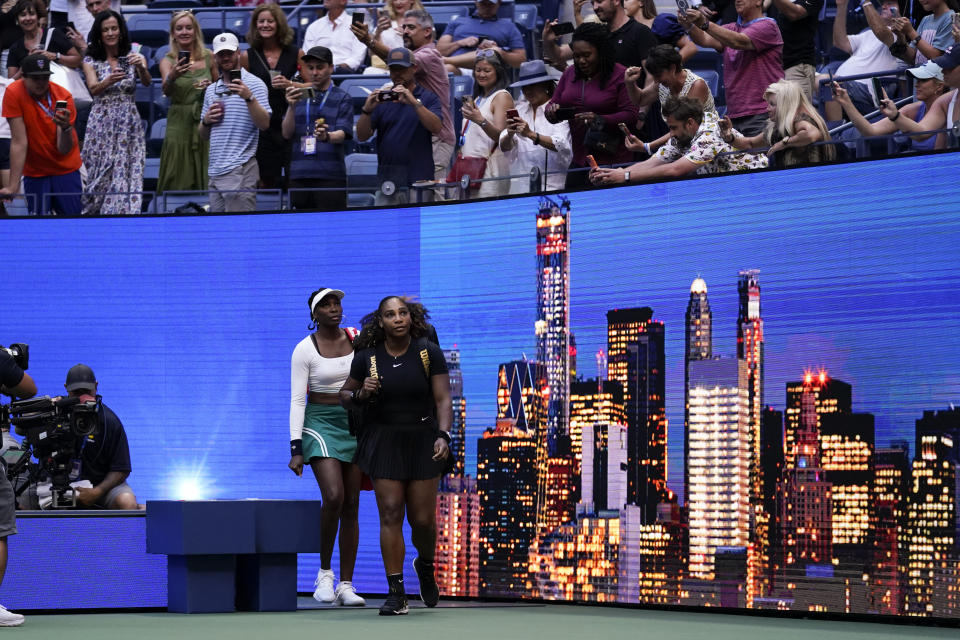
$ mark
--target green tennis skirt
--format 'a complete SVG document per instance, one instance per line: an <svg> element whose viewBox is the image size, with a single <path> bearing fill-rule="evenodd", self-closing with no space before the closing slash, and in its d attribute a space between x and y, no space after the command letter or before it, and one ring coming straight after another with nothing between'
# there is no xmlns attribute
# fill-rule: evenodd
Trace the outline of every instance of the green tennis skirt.
<svg viewBox="0 0 960 640"><path fill-rule="evenodd" d="M342 406L307 403L305 410L305 415L302 433L302 444L304 459L308 462L314 458L332 458L349 463L353 461L357 446L356 439L349 433L347 412Z"/></svg>

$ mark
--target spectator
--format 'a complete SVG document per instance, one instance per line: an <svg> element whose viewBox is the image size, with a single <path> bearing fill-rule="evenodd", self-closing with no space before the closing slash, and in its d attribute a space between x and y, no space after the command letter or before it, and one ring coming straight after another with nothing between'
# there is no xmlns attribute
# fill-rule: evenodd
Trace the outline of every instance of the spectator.
<svg viewBox="0 0 960 640"><path fill-rule="evenodd" d="M162 80L162 92L170 98L165 137L162 147L157 192L207 190L207 168L209 160L209 141L200 137L198 129L203 93L206 87L217 80L218 74L211 52L204 46L201 27L191 11L179 11L172 14L170 30L170 49L159 64ZM179 52L187 52L190 56L184 59Z"/></svg>
<svg viewBox="0 0 960 640"><path fill-rule="evenodd" d="M748 136L754 136L763 131L767 118L767 106L763 98L764 90L771 84L784 77L782 62L783 41L775 20L763 17L761 6L763 0L739 0L738 5L739 20L733 23L717 26L709 21L701 11L689 10L678 18L683 27L689 29L691 37L698 45L715 49L722 54L724 83L726 95L727 115L737 130Z"/></svg>
<svg viewBox="0 0 960 640"><path fill-rule="evenodd" d="M592 0L572 0L573 18L573 22L576 28L586 21L593 22L599 22L599 19L592 10L584 17L583 10L584 6L591 4ZM563 8L569 5L565 2L561 4L561 15L557 22L563 22L564 15Z"/></svg>
<svg viewBox="0 0 960 640"><path fill-rule="evenodd" d="M120 1L114 7L111 0L77 0L84 3L85 11L71 12L76 29L72 28L68 25L65 32L70 41L81 55L86 55L87 39L95 17L100 12L111 10L121 13Z"/></svg>
<svg viewBox="0 0 960 640"><path fill-rule="evenodd" d="M666 13L658 15L653 19L651 29L660 45L669 45L679 50L681 60L685 63L697 53L697 46L689 37L684 29L680 25L676 15Z"/></svg>
<svg viewBox="0 0 960 640"><path fill-rule="evenodd" d="M819 24L819 16L824 4L824 0L772 0L772 6L783 41L783 65L785 72L784 77L788 80L799 83L807 99L811 101L816 91L815 79L816 49L815 40Z"/></svg>
<svg viewBox="0 0 960 640"><path fill-rule="evenodd" d="M145 86L152 84L145 57L139 53L132 53L129 37L124 19L112 10L98 14L91 29L91 41L83 67L89 89L94 98L82 153L87 170L84 200L84 215L140 214L141 210L145 153L145 137L134 97L137 79Z"/></svg>
<svg viewBox="0 0 960 640"><path fill-rule="evenodd" d="M289 173L291 146L281 133L281 124L287 109L286 89L292 85L292 79L298 71L298 63L303 54L293 42L295 33L288 25L284 12L276 3L262 4L254 9L246 38L250 48L240 53L240 64L267 85L271 112L270 128L260 132L257 154L260 175L259 188L268 189L284 187L284 175Z"/></svg>
<svg viewBox="0 0 960 640"><path fill-rule="evenodd" d="M412 52L405 48L396 48L388 53L387 60L392 88L373 91L363 105L356 129L358 141L367 141L375 131L378 135L378 176L382 187L376 192L376 205L404 204L409 201L408 186L415 181L433 180L434 176L431 143L431 137L442 130L442 108L438 97L432 92L418 85L415 80L417 66ZM385 182L390 182L395 189L392 193ZM427 199L433 198L431 193L423 193Z"/></svg>
<svg viewBox="0 0 960 640"><path fill-rule="evenodd" d="M314 47L301 57L301 76L313 88L314 96L308 96L308 89L291 85L286 88L286 96L289 106L282 122L282 134L285 139L293 140L290 167L291 204L295 209L326 210L342 210L346 208L346 176L344 143L352 138L353 122L353 104L350 95L332 83L333 61L332 53L327 47ZM332 189L337 191L297 191L297 189Z"/></svg>
<svg viewBox="0 0 960 640"><path fill-rule="evenodd" d="M47 3L47 25L52 29L64 29L68 20L69 0L51 0Z"/></svg>
<svg viewBox="0 0 960 640"><path fill-rule="evenodd" d="M327 10L327 14L310 24L306 32L302 45L302 50L308 50L316 46L324 46L332 50L335 66L334 73L355 73L362 67L366 54L366 46L356 38L351 29L352 16L345 15L346 0L326 0L324 5Z"/></svg>
<svg viewBox="0 0 960 640"><path fill-rule="evenodd" d="M770 85L764 95L768 108L768 122L765 132L756 136L745 137L733 130L730 119L725 116L720 122L724 140L738 149L749 149L769 145L767 156L774 159L780 167L816 163L834 159L835 153L832 145L813 146L815 142L830 141L830 134L823 119L809 101L798 83L784 79Z"/></svg>
<svg viewBox="0 0 960 640"><path fill-rule="evenodd" d="M571 44L574 54L574 64L565 70L546 109L546 116L553 122L572 120L570 126L573 154L570 169L580 169L589 166L587 156L592 155L598 164L622 163L632 161L632 153L621 144L620 124L635 125L638 110L631 102L625 86L624 67L614 61L613 46L606 25L585 22L574 32ZM576 171L568 174L566 184L567 189L588 185L586 172Z"/></svg>
<svg viewBox="0 0 960 640"><path fill-rule="evenodd" d="M865 3L863 10L869 24L877 25L877 29L868 28L858 34L847 34L846 30L847 26L848 0L837 0L837 12L833 26L833 46L851 55L835 70L834 75L841 77L901 69L905 64L891 54L888 47L894 38L889 28L894 18L893 10L898 10L898 0L884 0L879 15L871 3ZM872 84L869 79L842 82L842 87L860 113L866 114L875 110L877 97L873 95ZM842 119L841 105L831 100L824 103L824 111L827 121L838 121ZM889 43L885 43L876 36L877 32L889 37ZM828 77L824 75L817 79L822 79Z"/></svg>
<svg viewBox="0 0 960 640"><path fill-rule="evenodd" d="M22 60L20 66L22 77L7 87L2 108L2 116L7 118L11 129L10 182L0 190L0 198L9 199L18 192L22 178L28 206L31 212L43 215L50 209L59 214L73 216L80 214L82 185L80 174L81 160L74 126L76 111L72 97L66 89L50 82L49 60L41 54L30 54ZM57 103L66 103L66 109ZM48 202L44 195L51 194Z"/></svg>
<svg viewBox="0 0 960 640"><path fill-rule="evenodd" d="M565 121L554 124L546 120L545 107L556 90L556 80L547 73L543 60L527 61L521 65L518 81L512 84L510 88L520 88L524 97L516 105L518 117L507 118L507 127L500 137L500 147L514 175L523 173L523 177L511 179L510 194L524 194L530 192L531 182L527 176L533 167L539 168L542 178L540 183L546 191L558 191L564 188L567 168L571 162L572 152L569 123Z"/></svg>
<svg viewBox="0 0 960 640"><path fill-rule="evenodd" d="M413 51L417 70L415 77L416 83L434 93L441 102L443 129L432 137L435 180L443 182L446 178L454 148L454 136L452 112L450 102L450 87L448 75L441 55L434 40L434 24L430 15L422 9L414 9L407 12L402 18L401 28L404 46ZM383 41L374 39L362 26L353 25L355 35L371 48L372 53L381 58L385 58L390 51L384 47Z"/></svg>
<svg viewBox="0 0 960 640"><path fill-rule="evenodd" d="M954 41L951 35L954 14L957 0L921 0L920 4L924 11L931 12L923 18L915 30L908 18L900 17L893 20L890 29L897 37L897 44L892 48L893 54L912 65L922 65L928 60L941 56Z"/></svg>
<svg viewBox="0 0 960 640"><path fill-rule="evenodd" d="M713 96L706 82L692 71L683 68L681 54L671 45L659 45L652 49L645 62L645 70L653 79L655 84L650 84L642 90L637 86L636 81L640 76L640 68L632 67L626 70L625 75L627 88L633 102L642 107L647 106L658 99L661 106L671 97L690 97L700 101L705 111L716 112ZM645 151L649 156L670 139L672 134L668 133L658 139L634 149L636 151Z"/></svg>
<svg viewBox="0 0 960 640"><path fill-rule="evenodd" d="M960 94L960 45L954 45L947 53L931 61L935 65L941 69L945 84L954 90L937 99L931 108L927 109L921 120L917 122L903 114L890 99L881 100L881 112L905 134L948 128L956 129L960 124L960 105L958 105L958 94ZM936 149L947 148L947 135L939 134L935 145ZM953 27L954 37L958 36L958 27Z"/></svg>
<svg viewBox="0 0 960 640"><path fill-rule="evenodd" d="M7 186L10 175L10 156L11 130L6 118L0 117L0 187ZM14 81L8 78L0 78L0 105L2 105L3 96L7 87ZM2 202L0 202L0 216L6 213Z"/></svg>
<svg viewBox="0 0 960 640"><path fill-rule="evenodd" d="M900 112L902 116L917 122L922 121L927 112L933 108L936 102L946 91L942 69L930 60L925 65L907 70L916 78L914 84L916 101L904 106ZM837 83L833 83L834 104L840 105L858 131L864 136L879 136L898 132L897 124L886 117L872 123L863 116L846 89ZM914 151L926 151L934 149L937 137L934 133L910 137L910 148Z"/></svg>
<svg viewBox="0 0 960 640"><path fill-rule="evenodd" d="M526 52L520 31L511 20L497 18L501 0L477 0L474 12L467 16L459 16L448 24L437 44L438 51L444 56L449 72L460 74L465 69L472 69L477 59L475 53L478 49L491 49L497 52L501 58L508 66L516 68L526 60Z"/></svg>
<svg viewBox="0 0 960 640"><path fill-rule="evenodd" d="M21 0L14 9L23 36L10 46L7 64L7 75L11 78L16 78L22 59L29 54L43 55L47 60L58 63L73 69L80 68L82 60L80 55L63 33L56 29L44 30L40 21L46 18L46 10L43 0Z"/></svg>
<svg viewBox="0 0 960 640"><path fill-rule="evenodd" d="M501 134L506 128L506 113L515 107L511 93L506 89L509 84L508 72L498 54L491 49L481 49L476 52L477 60L474 69L474 89L472 99L464 101L462 107L463 123L460 136L458 157L454 162L454 169L448 181L458 181L463 173L471 174L473 178L484 178L492 181L480 183L477 189L471 187L468 192L469 197L474 198L501 196L509 193L509 180L493 180L510 175L510 169L498 144ZM472 169L460 170L461 157L469 163L473 160ZM480 166L484 166L482 174L472 173Z"/></svg>
<svg viewBox="0 0 960 640"><path fill-rule="evenodd" d="M260 131L269 128L271 112L266 85L258 78L239 65L239 42L235 35L229 32L216 35L213 50L219 69L219 80L206 88L198 131L201 137L210 139L210 153L208 171L210 195L210 210L237 212L254 210L256 205L256 189L259 177L258 165L255 155Z"/></svg>
<svg viewBox="0 0 960 640"><path fill-rule="evenodd" d="M654 0L623 0L622 5L626 14L630 17L652 30L654 19L658 16L658 11Z"/></svg>
<svg viewBox="0 0 960 640"><path fill-rule="evenodd" d="M762 168L767 166L767 158L762 155L730 153L736 150L721 138L719 122L716 113L704 112L700 101L687 97L669 99L663 109L672 136L669 142L648 159L623 169L615 168L601 168L590 171L590 180L596 185L629 183L659 178L676 177L694 174L703 175Z"/></svg>
<svg viewBox="0 0 960 640"><path fill-rule="evenodd" d="M376 27L373 34L363 25L351 25L354 35L372 50L371 41L378 43L377 51L384 51L383 55L371 53L371 64L364 71L364 75L384 75L388 73L383 57L390 49L408 46L404 44L401 22L407 11L412 10L424 11L423 6L419 0L387 0L382 9L374 11ZM360 32L365 33L369 41L361 36Z"/></svg>
<svg viewBox="0 0 960 640"><path fill-rule="evenodd" d="M600 22L608 27L608 37L611 42L613 61L626 68L632 66L641 67L650 49L658 44L657 39L647 26L641 24L626 14L622 0L592 0L593 9ZM551 28L556 22L546 21L542 34L544 58L557 62L573 59L572 45L558 45L557 39Z"/></svg>

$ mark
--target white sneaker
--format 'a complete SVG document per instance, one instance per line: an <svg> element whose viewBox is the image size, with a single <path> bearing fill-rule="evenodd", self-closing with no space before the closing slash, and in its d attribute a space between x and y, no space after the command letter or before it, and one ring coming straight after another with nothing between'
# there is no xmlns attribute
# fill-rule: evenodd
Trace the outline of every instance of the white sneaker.
<svg viewBox="0 0 960 640"><path fill-rule="evenodd" d="M23 623L25 619L23 615L8 611L8 610L0 604L0 626L7 627L19 626Z"/></svg>
<svg viewBox="0 0 960 640"><path fill-rule="evenodd" d="M315 590L313 596L316 601L327 603L331 603L335 601L336 597L334 590L334 574L332 570L325 570L321 568L318 572L315 582Z"/></svg>
<svg viewBox="0 0 960 640"><path fill-rule="evenodd" d="M336 588L336 603L342 606L352 606L361 607L366 605L365 600L356 593L355 589L350 581L341 581Z"/></svg>

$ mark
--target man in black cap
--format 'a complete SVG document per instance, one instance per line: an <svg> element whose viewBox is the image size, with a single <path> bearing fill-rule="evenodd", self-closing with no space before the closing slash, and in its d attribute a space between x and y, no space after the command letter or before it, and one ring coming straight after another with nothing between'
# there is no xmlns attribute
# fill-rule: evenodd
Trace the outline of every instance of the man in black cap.
<svg viewBox="0 0 960 640"><path fill-rule="evenodd" d="M353 121L353 103L348 93L333 84L331 77L334 70L332 51L325 46L314 46L301 57L300 74L310 87L289 86L285 92L289 106L282 122L282 134L285 139L293 139L290 169L290 196L293 208L317 211L346 209L346 194L345 141L352 139ZM311 189L337 189L332 191L311 191Z"/></svg>
<svg viewBox="0 0 960 640"><path fill-rule="evenodd" d="M75 126L76 110L72 96L66 89L48 81L51 74L48 61L42 54L30 54L21 61L20 70L23 77L9 85L3 99L2 116L7 118L11 132L9 183L0 190L0 199L10 199L18 193L22 179L28 207L32 213L46 214L48 207L62 215L79 215L81 211L81 198L82 186L80 174L81 160ZM56 194L46 198L44 194Z"/></svg>
<svg viewBox="0 0 960 640"><path fill-rule="evenodd" d="M376 192L376 204L381 205L408 203L408 187L416 181L431 181L435 178L431 136L442 131L442 110L439 98L432 92L418 85L415 80L417 68L412 52L405 48L394 48L388 54L386 59L393 87L372 92L361 109L361 115L356 124L357 137L361 142L369 139L376 130L378 137L378 177L382 187ZM425 191L423 197L432 199L432 191Z"/></svg>
<svg viewBox="0 0 960 640"><path fill-rule="evenodd" d="M103 403L101 407L99 427L85 439L81 454L80 480L90 480L93 488L77 488L79 504L86 507L120 510L138 509L139 507L132 489L125 482L131 470L128 442L123 426L116 414ZM65 385L69 395L83 401L95 400L98 384L92 369L85 364L77 364L68 371Z"/></svg>

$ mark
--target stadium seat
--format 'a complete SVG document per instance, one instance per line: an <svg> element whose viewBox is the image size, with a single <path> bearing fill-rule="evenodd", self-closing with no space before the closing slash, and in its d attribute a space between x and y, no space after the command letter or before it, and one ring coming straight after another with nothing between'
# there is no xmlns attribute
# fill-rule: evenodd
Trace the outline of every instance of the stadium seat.
<svg viewBox="0 0 960 640"><path fill-rule="evenodd" d="M148 4L148 9L168 9L172 12L179 10L194 9L202 7L204 5L198 0L154 0Z"/></svg>
<svg viewBox="0 0 960 640"><path fill-rule="evenodd" d="M685 67L693 70L699 74L700 70L709 70L720 71L721 67L721 56L715 49L711 48L697 46L698 50L691 59L685 62Z"/></svg>
<svg viewBox="0 0 960 640"><path fill-rule="evenodd" d="M385 76L366 76L346 79L339 84L340 89L346 92L353 100L355 109L360 109L372 92L380 88L385 84L389 83L389 78Z"/></svg>
<svg viewBox="0 0 960 640"><path fill-rule="evenodd" d="M155 82L149 86L138 85L135 90L135 99L140 116L147 120L151 127L157 119L165 117L169 106L169 99L162 94L159 82Z"/></svg>
<svg viewBox="0 0 960 640"><path fill-rule="evenodd" d="M169 43L169 29L170 15L163 14L132 13L125 17L131 42L137 42L152 47L160 47Z"/></svg>
<svg viewBox="0 0 960 640"><path fill-rule="evenodd" d="M146 143L147 147L147 154L149 158L159 157L162 149L163 142L165 138L167 118L161 118L156 120L150 128Z"/></svg>
<svg viewBox="0 0 960 640"><path fill-rule="evenodd" d="M256 211L282 211L282 195L279 189L274 190L258 190L256 196Z"/></svg>
<svg viewBox="0 0 960 640"><path fill-rule="evenodd" d="M174 213L177 208L192 203L201 207L206 207L209 203L209 195L205 192L167 192L158 195L157 200L159 200L156 209L156 213Z"/></svg>
<svg viewBox="0 0 960 640"><path fill-rule="evenodd" d="M536 5L528 4L515 5L514 20L521 32L528 59L537 59L540 57L537 50L538 20L538 11Z"/></svg>
<svg viewBox="0 0 960 640"><path fill-rule="evenodd" d="M345 161L347 177L347 187L353 189L366 189L372 192L376 190L379 186L379 181L377 177L377 171L378 163L376 154L368 154L354 153L345 157Z"/></svg>
<svg viewBox="0 0 960 640"><path fill-rule="evenodd" d="M375 206L375 197L373 194L365 193L347 193L347 208L365 208Z"/></svg>
<svg viewBox="0 0 960 640"><path fill-rule="evenodd" d="M717 106L725 103L722 87L720 84L720 76L716 71L708 70L698 70L694 72L698 75L705 81L714 97L714 101Z"/></svg>
<svg viewBox="0 0 960 640"><path fill-rule="evenodd" d="M424 7L432 17L438 37L442 36L443 32L447 25L455 19L460 16L468 15L470 6L466 4L461 5L443 4L434 4L424 3Z"/></svg>

